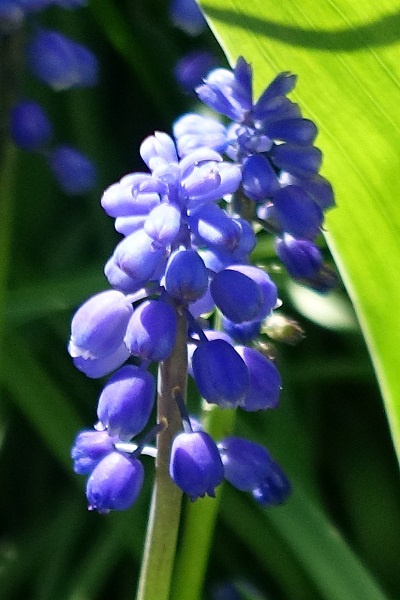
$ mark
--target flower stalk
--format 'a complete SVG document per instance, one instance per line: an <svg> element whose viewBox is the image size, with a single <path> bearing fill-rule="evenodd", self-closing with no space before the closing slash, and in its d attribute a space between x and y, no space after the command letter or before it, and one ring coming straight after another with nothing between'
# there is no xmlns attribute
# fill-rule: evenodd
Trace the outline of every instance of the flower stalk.
<svg viewBox="0 0 400 600"><path fill-rule="evenodd" d="M178 387L181 391L183 397L186 397L187 375L187 321L183 311L178 317L178 330L175 347L168 359L160 363L158 381L158 399L157 420L160 422L166 418L168 425L157 437L157 449L156 472L145 544L144 554L139 582L137 600L168 600L170 593L170 585L174 563L177 537L180 519L182 492L172 481L169 474L169 461L171 444L174 437L182 428L182 423L178 407L173 396L173 390Z"/></svg>

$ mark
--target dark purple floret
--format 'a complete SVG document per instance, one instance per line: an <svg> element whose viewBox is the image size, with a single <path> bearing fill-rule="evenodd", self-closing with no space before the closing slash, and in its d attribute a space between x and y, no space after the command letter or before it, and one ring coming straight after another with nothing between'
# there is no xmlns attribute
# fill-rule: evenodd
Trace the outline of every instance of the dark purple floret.
<svg viewBox="0 0 400 600"><path fill-rule="evenodd" d="M261 290L262 296L262 305L257 315L252 320L260 321L270 314L275 307L278 299L277 294L277 287L268 274L260 268L246 264L235 264L229 266L228 269L236 271L246 276L254 281L258 285Z"/></svg>
<svg viewBox="0 0 400 600"><path fill-rule="evenodd" d="M264 202L275 194L280 187L277 176L270 162L265 156L258 154L254 154L244 160L243 164L242 179L242 187L247 197L259 203Z"/></svg>
<svg viewBox="0 0 400 600"><path fill-rule="evenodd" d="M282 238L278 238L275 243L276 253L283 263L291 277L298 279L312 279L316 277L321 268L323 259L319 248L312 242L308 240L299 240L287 234Z"/></svg>
<svg viewBox="0 0 400 600"><path fill-rule="evenodd" d="M73 147L67 146L59 146L51 152L48 158L51 171L64 193L70 195L78 195L87 193L93 189L97 181L97 169L95 165L89 158Z"/></svg>
<svg viewBox="0 0 400 600"><path fill-rule="evenodd" d="M224 439L218 443L218 447L224 467L225 477L233 486L242 491L251 491L259 486L266 478L270 472L272 460L268 452L263 446L239 437L232 436Z"/></svg>
<svg viewBox="0 0 400 600"><path fill-rule="evenodd" d="M142 487L144 476L144 470L140 461L136 458L129 457L117 451L113 451L107 455L96 465L87 482L86 493L89 505L89 510L96 510L100 513L107 513L112 510L125 510L131 507L135 501Z"/></svg>
<svg viewBox="0 0 400 600"><path fill-rule="evenodd" d="M249 385L242 407L245 411L252 411L263 410L276 407L278 403L281 389L281 377L275 365L262 354L255 349L244 346L236 346L235 349L242 358L246 365L249 373Z"/></svg>
<svg viewBox="0 0 400 600"><path fill-rule="evenodd" d="M270 464L270 468L266 478L260 486L251 491L254 498L260 505L264 507L281 504L286 501L291 492L291 485L286 475L277 463L272 461Z"/></svg>
<svg viewBox="0 0 400 600"><path fill-rule="evenodd" d="M52 126L45 111L38 103L31 101L22 101L13 107L10 118L10 131L12 139L16 145L25 150L33 152L42 150L48 145L51 140L53 133Z"/></svg>
<svg viewBox="0 0 400 600"><path fill-rule="evenodd" d="M200 393L208 402L217 404L223 408L227 407L232 408L242 405L249 386L249 375L245 363L233 347L226 341L222 339L215 339L210 341L201 343L194 352L192 359L192 365L193 375Z"/></svg>
<svg viewBox="0 0 400 600"><path fill-rule="evenodd" d="M215 303L220 310L227 318L235 323L240 323L256 319L262 307L263 301L262 290L258 284L245 274L238 271L227 268L217 273L213 278L210 285L210 290Z"/></svg>
<svg viewBox="0 0 400 600"><path fill-rule="evenodd" d="M309 194L314 201L318 204L323 211L327 210L335 206L335 202L333 189L329 181L320 175L315 175L312 177L304 178L298 177L283 171L280 176L280 183L284 186L291 185L295 185L300 187Z"/></svg>
<svg viewBox="0 0 400 600"><path fill-rule="evenodd" d="M276 217L282 231L288 233L297 238L311 240L315 239L320 232L323 221L323 214L321 209L302 188L295 186L288 186L278 191L274 198L274 204L271 210L272 214Z"/></svg>
<svg viewBox="0 0 400 600"><path fill-rule="evenodd" d="M302 146L303 145L308 146L313 143L318 131L316 125L311 120L297 117L299 118L286 118L288 119L275 120L265 125L264 131L268 137L272 139L293 144Z"/></svg>
<svg viewBox="0 0 400 600"><path fill-rule="evenodd" d="M168 293L175 298L184 302L189 303L196 301L206 293L208 286L208 271L203 261L199 255L195 250L187 249L181 249L174 252L170 257L167 264L165 275L165 288Z"/></svg>
<svg viewBox="0 0 400 600"><path fill-rule="evenodd" d="M107 381L100 396L98 405L97 414L102 426L108 429L109 435L117 436L122 440L128 440L142 431L148 422L154 403L156 387L154 377L148 372L134 365L125 365L113 374L111 378Z"/></svg>
<svg viewBox="0 0 400 600"><path fill-rule="evenodd" d="M271 150L271 158L275 166L296 176L305 178L315 176L321 167L322 159L322 154L320 150L314 146L306 145L307 146L284 143L276 146Z"/></svg>
<svg viewBox="0 0 400 600"><path fill-rule="evenodd" d="M170 469L170 475L172 479L179 488L189 496L192 501L207 494L213 498L215 495L215 488L222 482L224 475L224 469L218 449L212 438L206 433L202 431L183 433L177 435L174 440L171 448Z"/></svg>

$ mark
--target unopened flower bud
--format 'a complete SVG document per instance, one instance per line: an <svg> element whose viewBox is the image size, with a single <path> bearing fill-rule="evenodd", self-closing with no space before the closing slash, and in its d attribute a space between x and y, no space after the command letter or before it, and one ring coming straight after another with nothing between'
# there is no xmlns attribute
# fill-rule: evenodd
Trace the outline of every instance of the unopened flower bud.
<svg viewBox="0 0 400 600"><path fill-rule="evenodd" d="M290 319L282 314L274 313L263 322L261 331L275 341L283 342L289 345L295 345L305 338L305 333L297 321Z"/></svg>
<svg viewBox="0 0 400 600"><path fill-rule="evenodd" d="M177 435L174 440L172 445L170 463L170 475L174 482L190 497L192 501L207 494L213 498L215 495L215 488L222 482L224 475L224 469L218 449L214 441L206 432L200 431L183 433Z"/></svg>
<svg viewBox="0 0 400 600"><path fill-rule="evenodd" d="M96 510L100 513L107 513L112 510L125 510L131 507L140 492L143 483L144 475L144 471L142 463L136 458L129 457L116 451L114 451L107 455L96 465L87 482L86 490L86 494L89 504L89 510Z"/></svg>

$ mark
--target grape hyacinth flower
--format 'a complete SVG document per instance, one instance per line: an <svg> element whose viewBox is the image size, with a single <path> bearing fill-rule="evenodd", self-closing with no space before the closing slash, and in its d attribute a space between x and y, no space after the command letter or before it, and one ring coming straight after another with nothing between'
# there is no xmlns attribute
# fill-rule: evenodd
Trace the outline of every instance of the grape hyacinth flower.
<svg viewBox="0 0 400 600"><path fill-rule="evenodd" d="M257 243L256 224L276 236L276 252L292 277L304 283L329 289L329 276L315 241L323 223L323 212L334 205L332 187L319 173L322 154L313 144L318 130L311 121L302 117L299 106L286 97L296 84L296 77L285 72L277 76L254 104L252 94L252 67L240 57L234 70L217 69L211 72L197 90L200 99L232 121L229 125L201 115L186 115L174 124L175 139L162 131L146 138L139 149L147 170L128 174L105 190L100 203L122 237L103 269L111 288L97 294L80 306L72 320L69 351L77 368L91 377L110 375L100 395L94 432L79 434L72 452L76 472L88 475L87 494L90 509L102 511L125 509L135 501L144 478L139 455L145 452L145 444L132 441L150 422L154 404L155 384L149 365L159 364L158 409L178 416L165 422L168 432L168 455L159 456L154 449L158 468L165 468L175 485L193 500L214 493L224 478L239 490L248 492L263 506L279 504L290 495L290 481L265 448L251 441L229 435L217 443L203 428L202 423L189 418L185 402L186 374L192 378L200 396L216 410L238 408L249 413L277 408L283 381L263 338L270 328L273 339L275 309L280 305L276 284L265 269L251 264L250 255Z"/></svg>
<svg viewBox="0 0 400 600"><path fill-rule="evenodd" d="M0 35L12 35L17 28L25 23L27 27L34 24L34 31L29 36L24 55L31 73L41 81L57 91L75 88L90 87L97 83L99 67L97 59L90 50L56 31L52 31L38 27L37 20L40 13L50 6L57 6L63 9L71 10L85 6L88 0L7 0L0 5ZM69 145L54 145L54 134L51 122L44 108L35 101L26 99L17 102L9 112L9 121L10 137L17 146L25 151L38 153L44 156L54 177L65 194L70 195L78 195L88 193L96 184L97 174L95 164L80 151Z"/></svg>

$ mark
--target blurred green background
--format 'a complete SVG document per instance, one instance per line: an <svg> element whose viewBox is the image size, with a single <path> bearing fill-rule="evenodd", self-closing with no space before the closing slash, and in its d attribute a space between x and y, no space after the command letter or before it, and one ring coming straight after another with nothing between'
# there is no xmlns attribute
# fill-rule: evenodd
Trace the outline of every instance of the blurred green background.
<svg viewBox="0 0 400 600"><path fill-rule="evenodd" d="M211 48L223 65L225 59L209 31L193 39L172 25L166 0L109 1L91 0L88 8L73 12L50 9L40 15L40 23L70 36L94 49L101 62L101 80L97 88L56 93L42 86L21 69L16 78L15 94L41 101L54 122L57 140L76 145L98 164L99 184L92 194L82 197L63 196L41 157L14 149L2 131L0 175L0 269L2 328L0 434L0 600L122 600L134 598L147 519L153 467L146 458L146 485L133 509L125 513L101 516L86 511L83 479L72 472L69 453L76 431L94 423L96 402L102 382L89 380L75 370L66 350L71 314L88 296L108 286L101 270L119 238L99 204L102 190L128 172L143 169L138 150L141 140L155 130L171 131L171 121L196 105L195 98L183 93L173 79L173 66L188 50ZM272 268L281 292L284 313L297 319L306 331L306 338L295 348L276 343L277 362L285 384L279 409L273 413L237 415L236 432L266 445L292 479L295 492L286 506L261 510L247 495L234 492L228 485L223 489L202 598L212 598L214 587L226 581L249 582L268 600L396 599L400 597L400 491L397 466L381 398L365 345L343 286L329 298L305 295L277 269L270 241L262 237L253 260ZM29 26L15 36L13 49L22 54ZM175 597L190 598L189 590L181 589ZM245 592L243 598L257 598L256 592ZM0 61L8 59L3 45ZM323 317L330 310L329 324Z"/></svg>

